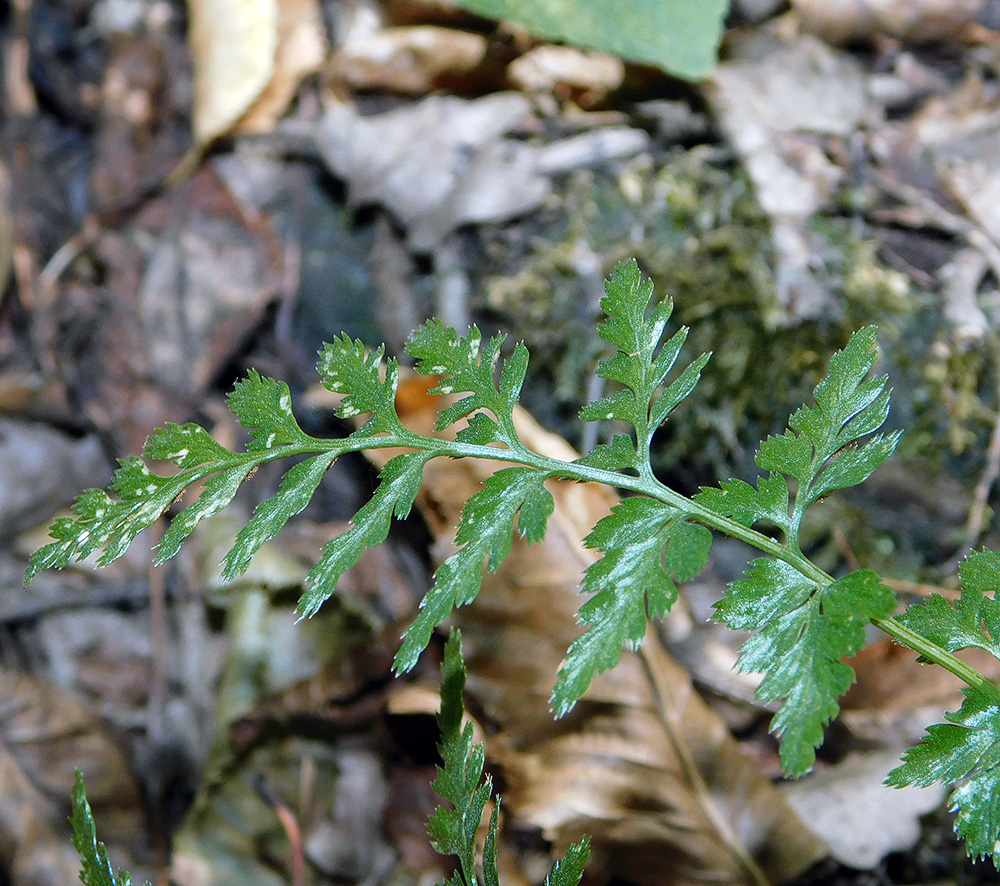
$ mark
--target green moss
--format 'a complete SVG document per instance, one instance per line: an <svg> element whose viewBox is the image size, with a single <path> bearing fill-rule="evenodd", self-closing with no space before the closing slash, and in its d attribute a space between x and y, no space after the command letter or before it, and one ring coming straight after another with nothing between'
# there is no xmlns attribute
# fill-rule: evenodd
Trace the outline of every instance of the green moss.
<svg viewBox="0 0 1000 886"><path fill-rule="evenodd" d="M532 371L523 400L538 418L579 446L583 441L576 413L586 400L599 394L593 369L604 353L596 332L603 278L619 260L634 255L660 291L675 298L674 321L692 330L682 358L713 351L700 385L655 442L654 467L673 483L689 489L725 476L754 476L753 454L763 437L784 430L789 414L809 398L830 357L857 327L875 323L880 328L881 364L895 386L890 426L907 428L897 457L932 483L942 473L954 476L971 493L981 471L995 415L998 357L988 348L960 348L951 343L951 330L941 318L938 297L915 289L908 277L880 262L876 243L857 239L849 216L817 217L810 231L821 264L814 271L830 292L832 309L824 318L797 322L785 316L776 296L769 222L744 174L724 150L707 147L671 154L657 167L647 156L614 173L581 171L568 178L560 195L531 222L493 233L477 271L487 320L526 341L532 354ZM891 514L883 526L855 526L858 509L845 505L814 533L817 544L829 544L831 559L839 555L832 537L870 538L874 547L859 552L891 573L915 577L918 553L906 547L901 526L895 544ZM944 525L927 526L927 538L959 542L965 513L952 507ZM616 428L599 427L599 438L607 439Z"/></svg>

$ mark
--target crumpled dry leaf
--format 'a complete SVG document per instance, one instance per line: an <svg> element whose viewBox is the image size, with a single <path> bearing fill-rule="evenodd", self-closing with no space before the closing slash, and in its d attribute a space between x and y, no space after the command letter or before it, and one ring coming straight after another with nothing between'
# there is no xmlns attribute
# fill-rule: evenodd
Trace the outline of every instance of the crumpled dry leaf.
<svg viewBox="0 0 1000 886"><path fill-rule="evenodd" d="M326 39L318 3L314 0L188 0L190 23L190 41L194 67L193 129L196 143L203 146L222 135L233 132L261 132L269 130L284 111L303 77L319 69L326 51Z"/></svg>
<svg viewBox="0 0 1000 886"><path fill-rule="evenodd" d="M986 0L792 0L792 7L802 30L834 44L843 44L857 39L869 40L879 36L886 36L912 42L947 41L959 38L984 7Z"/></svg>
<svg viewBox="0 0 1000 886"><path fill-rule="evenodd" d="M570 716L553 722L547 698L566 647L580 632L575 617L581 573L597 555L583 548L582 538L616 500L610 489L588 485L555 484L556 507L543 542L529 547L516 538L512 553L496 573L486 573L477 602L458 611L469 671L468 692L493 728L487 740L488 755L502 767L506 808L520 827L537 828L562 852L585 832L591 834L596 852L590 869L644 884L675 884L787 882L826 854L825 845L802 822L742 753L720 719L695 692L687 674L670 659L651 632L641 653L624 653L617 669L598 678ZM448 555L461 506L497 465L473 460L434 460L428 466L419 503L438 541L433 552L438 559ZM514 421L528 445L559 458L576 457L564 440L544 431L520 408ZM404 388L403 401L420 411L403 416L410 426L427 433L440 398L420 395L423 378ZM390 454L378 451L378 463Z"/></svg>
<svg viewBox="0 0 1000 886"><path fill-rule="evenodd" d="M722 130L742 160L756 190L761 206L771 216L779 302L785 313L784 322L819 316L829 309L830 293L813 272L814 254L807 222L821 208L842 178L843 171L828 159L818 138L847 136L864 116L868 106L865 81L857 61L807 35L790 42L777 40L765 30L737 46L732 58L715 69L708 95Z"/></svg>
<svg viewBox="0 0 1000 886"><path fill-rule="evenodd" d="M80 862L70 842L67 822L70 794L76 768L85 773L90 802L112 854L135 873L141 883L145 849L144 816L139 790L123 751L111 740L97 711L75 695L27 675L0 668L0 865L10 877L11 886L59 886L76 881Z"/></svg>
<svg viewBox="0 0 1000 886"><path fill-rule="evenodd" d="M349 41L332 55L327 70L333 85L342 84L352 89L367 90L382 89L411 94L428 92L448 82L460 82L484 62L487 50L486 35L456 29L427 25L385 28Z"/></svg>
<svg viewBox="0 0 1000 886"><path fill-rule="evenodd" d="M455 228L468 223L503 222L536 208L551 190L549 176L614 158L632 156L645 148L650 138L644 131L628 127L607 127L539 146L502 136L527 117L531 109L529 100L519 93L505 92L470 101L450 96L437 96L381 114L364 116L351 104L338 104L327 111L315 134L317 145L330 171L347 182L351 204L379 203L389 209L406 229L408 245L418 252L432 252Z"/></svg>
<svg viewBox="0 0 1000 886"><path fill-rule="evenodd" d="M331 172L347 181L351 202L356 205L378 202L390 209L407 230L411 247L430 250L456 225L466 221L499 220L510 218L536 206L549 191L549 181L524 162L523 144L499 139L531 111L526 97L510 92L493 94L471 102L450 96L437 96L378 115L363 116L350 104L338 104L327 111L316 134L319 148ZM482 199L478 200L478 218L443 217L442 209L460 193L468 189L465 179L472 174L480 181L479 169L486 163L491 177L504 186L494 190L487 206Z"/></svg>
<svg viewBox="0 0 1000 886"><path fill-rule="evenodd" d="M47 342L72 401L82 402L83 413L120 445L119 451L140 452L150 428L190 416L193 404L242 342L278 288L282 264L277 241L266 220L246 210L224 186L210 166L204 166L189 183L188 199L179 210L173 197L164 196L147 203L127 229L103 231L94 247L106 275L103 287L71 277L61 280L49 327L55 340Z"/></svg>

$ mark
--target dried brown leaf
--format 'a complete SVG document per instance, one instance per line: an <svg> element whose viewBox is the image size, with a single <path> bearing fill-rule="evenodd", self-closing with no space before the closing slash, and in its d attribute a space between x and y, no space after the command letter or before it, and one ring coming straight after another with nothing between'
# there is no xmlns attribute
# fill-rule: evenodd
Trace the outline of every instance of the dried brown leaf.
<svg viewBox="0 0 1000 886"><path fill-rule="evenodd" d="M406 94L426 93L446 82L452 83L466 77L485 61L488 41L484 35L456 29L426 25L384 28L350 42L336 51L331 59L328 70L334 85L343 84L352 89L386 89Z"/></svg>
<svg viewBox="0 0 1000 886"><path fill-rule="evenodd" d="M389 209L407 230L408 244L417 251L431 251L458 225L511 219L538 206L551 188L548 178L539 171L535 149L523 142L502 137L530 115L530 102L520 93L498 92L470 101L439 94L380 114L363 115L352 104L338 103L328 108L316 131L317 145L330 172L348 182L349 200L354 206L377 202Z"/></svg>
<svg viewBox="0 0 1000 886"><path fill-rule="evenodd" d="M105 275L105 284L94 293L90 282L70 277L61 282L53 308L51 349L71 398L81 403L86 417L115 440L119 451L140 451L150 428L168 421L183 421L218 371L244 339L277 289L281 265L278 244L266 218L253 215L230 193L210 166L205 166L190 181L186 200L180 208L171 194L147 202L128 230L103 230L94 248Z"/></svg>
<svg viewBox="0 0 1000 886"><path fill-rule="evenodd" d="M868 40L883 36L916 42L953 40L961 36L985 5L984 0L792 0L792 6L803 30L816 35L829 42L841 44L860 39Z"/></svg>

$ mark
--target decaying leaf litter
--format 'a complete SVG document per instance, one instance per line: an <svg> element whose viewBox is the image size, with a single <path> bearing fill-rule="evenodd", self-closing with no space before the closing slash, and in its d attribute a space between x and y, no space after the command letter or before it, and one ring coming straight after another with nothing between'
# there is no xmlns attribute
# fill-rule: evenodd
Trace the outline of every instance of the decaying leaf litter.
<svg viewBox="0 0 1000 886"><path fill-rule="evenodd" d="M214 548L240 522L224 515L199 536L200 555L151 572L148 540L107 573L82 569L39 578L26 597L19 578L52 513L166 421L208 420L223 443L235 438L219 400L247 366L307 387L314 347L342 330L393 346L427 315L509 329L541 357L530 387L535 417L579 443L571 416L595 391L597 302L604 274L625 254L636 254L692 330L691 351L714 350L701 395L661 447L659 469L691 484L746 472L747 446L778 426L851 327L880 324L905 450L853 499L831 504L806 541L835 567L856 558L924 594L963 550L996 539L988 505L995 471L998 234L996 228L997 12L992 2L848 3L736 4L718 70L694 87L594 50L553 45L438 2L191 4L189 39L178 4L24 0L2 22L5 69L0 270L9 281L0 327L4 413L2 663L6 686L0 752L5 788L0 863L9 882L52 883L76 876L65 823L73 766L85 767L105 837L138 879L167 869L178 883L289 881L289 838L274 810L278 800L296 811L310 882L416 880L446 875L423 837L433 766L434 667L405 684L388 679L397 640L448 541L459 503L481 476L468 464L429 483L423 514L350 572L339 600L316 621L294 626L290 607L329 522L343 521L372 490L371 469L359 460L328 475L321 499L232 586L219 583ZM707 607L746 559L725 547L661 631L665 646L607 676L611 704L553 724L543 703L558 662L541 654L556 635L569 637L581 512L609 505L576 490L546 548L520 550L465 619L473 709L509 803L501 870L510 882L534 882L556 849L586 832L595 835L594 879L742 882L795 880L814 860L828 879L863 866L894 882L970 876L947 853L906 855L934 798L878 793L890 805L861 824L850 803L881 780L880 757L915 739L927 711L955 708L956 687L929 682L917 667L876 646L815 775L790 787L769 785L776 758L746 678L729 675L736 648L704 626ZM66 731L89 740L43 765L30 749ZM237 506L246 515L278 478L264 470ZM302 420L330 432L330 414L316 401ZM890 678L912 695L886 699ZM409 391L416 414L427 396Z"/></svg>

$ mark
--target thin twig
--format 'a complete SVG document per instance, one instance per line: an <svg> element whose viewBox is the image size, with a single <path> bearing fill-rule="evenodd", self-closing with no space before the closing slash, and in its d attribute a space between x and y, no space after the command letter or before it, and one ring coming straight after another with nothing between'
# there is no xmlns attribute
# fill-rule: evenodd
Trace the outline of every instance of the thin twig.
<svg viewBox="0 0 1000 886"><path fill-rule="evenodd" d="M965 529L965 539L960 558L971 552L979 540L983 530L984 517L990 492L1000 473L1000 409L998 409L993 427L984 470L976 488Z"/></svg>
<svg viewBox="0 0 1000 886"><path fill-rule="evenodd" d="M253 786L258 795L273 809L284 830L289 843L292 869L292 886L305 886L305 871L302 830L294 814L268 787L262 774L253 779Z"/></svg>
<svg viewBox="0 0 1000 886"><path fill-rule="evenodd" d="M702 811L731 855L744 870L753 886L769 886L770 881L719 807L701 774L694 756L683 735L682 716L679 712L680 707L672 689L662 677L662 670L658 658L665 654L654 631L649 629L639 655L654 698L655 705L688 783Z"/></svg>

